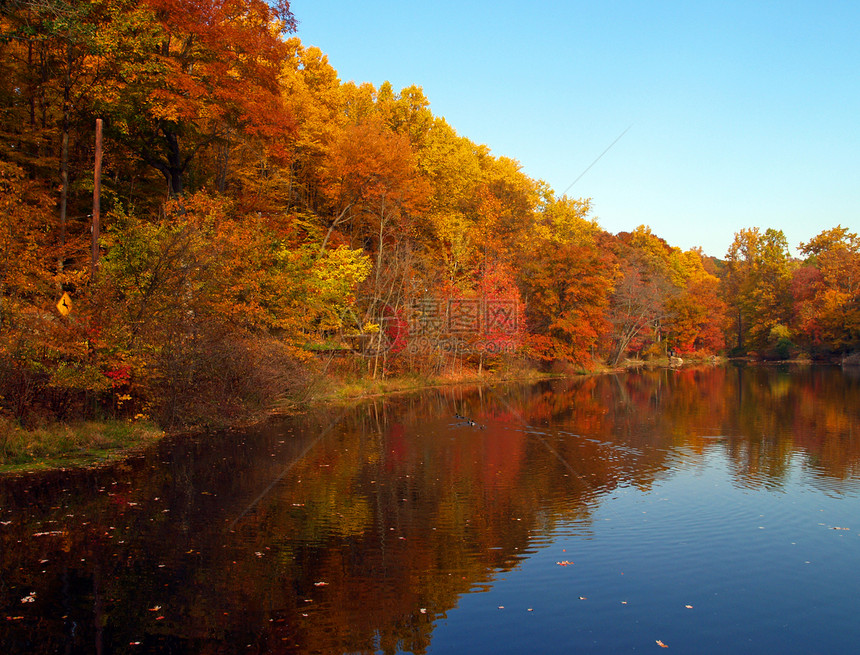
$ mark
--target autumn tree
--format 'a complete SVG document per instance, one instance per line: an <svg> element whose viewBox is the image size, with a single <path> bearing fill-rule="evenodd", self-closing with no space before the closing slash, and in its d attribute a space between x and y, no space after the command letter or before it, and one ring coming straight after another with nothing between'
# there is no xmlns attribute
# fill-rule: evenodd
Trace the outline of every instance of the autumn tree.
<svg viewBox="0 0 860 655"><path fill-rule="evenodd" d="M640 226L631 233L618 234L615 246L621 266L622 275L616 288L611 307L610 319L613 325L614 352L611 361L617 363L628 351L653 356L664 356L670 352L680 354L713 354L724 347L722 333L725 322L725 305L718 297L719 279L706 269L705 260L699 250L684 251L669 244L645 226Z"/></svg>
<svg viewBox="0 0 860 655"><path fill-rule="evenodd" d="M792 286L798 329L804 340L812 350L837 353L847 352L860 347L860 237L840 226L821 233L809 241L801 244L799 250L807 256L804 266L796 270L792 282Z"/></svg>
<svg viewBox="0 0 860 655"><path fill-rule="evenodd" d="M94 85L99 72L87 64L96 48L98 29L106 21L101 6L95 3L54 0L35 2L12 0L4 5L0 20L0 124L0 157L19 166L34 178L56 190L57 212L55 238L61 245L66 242L67 232L78 233L80 225L67 225L70 214L76 224L86 201L86 193L80 193L81 173L89 169L92 124L87 119ZM69 251L58 252L60 268Z"/></svg>
<svg viewBox="0 0 860 655"><path fill-rule="evenodd" d="M613 345L609 362L614 366L631 350L640 355L644 349L653 346L662 350L665 336L664 323L668 315L668 301L683 283L683 274L678 265L678 255L680 251L653 234L647 226L639 226L633 233L620 233L614 244L616 254L620 263L620 275L611 300L610 321L613 327L611 337Z"/></svg>
<svg viewBox="0 0 860 655"><path fill-rule="evenodd" d="M725 330L727 307L720 294L720 279L706 270L701 252L695 249L683 253L685 272L684 286L667 301L666 340L672 350L680 354L695 353L716 354L725 348L724 328Z"/></svg>
<svg viewBox="0 0 860 655"><path fill-rule="evenodd" d="M644 347L661 340L663 336L661 326L667 316L668 306L667 300L671 287L664 278L652 275L642 266L628 260L622 261L620 278L615 287L611 301L610 322L612 326L613 347L609 362L615 367L630 349L640 354Z"/></svg>
<svg viewBox="0 0 860 655"><path fill-rule="evenodd" d="M348 238L352 245L374 253L376 261L375 280L382 281L384 267L409 234L412 217L422 206L427 190L426 184L415 166L413 152L408 139L385 128L378 119L372 117L346 128L332 148L327 163L327 195L338 217L339 232Z"/></svg>
<svg viewBox="0 0 860 655"><path fill-rule="evenodd" d="M88 314L85 295L79 292L84 286L86 272L68 268L58 272L56 265L59 249L50 228L54 213L55 203L50 194L15 165L0 161L0 416L7 412L26 423L43 413L63 418L72 416L107 388L107 381L100 369L100 361L88 348ZM56 307L64 288L71 292L74 315L70 318L62 315Z"/></svg>
<svg viewBox="0 0 860 655"><path fill-rule="evenodd" d="M738 231L726 257L726 272L723 282L724 293L733 317L736 351L754 350L762 353L781 339L787 339L791 318L790 285L793 266L788 251L787 241L781 230L767 229L763 234L757 227Z"/></svg>
<svg viewBox="0 0 860 655"><path fill-rule="evenodd" d="M341 131L348 121L344 111L345 94L336 72L319 48L303 46L298 37L287 40L288 55L284 62L280 80L280 88L287 111L295 118L298 128L290 137L287 146L289 153L286 175L282 177L280 193L271 193L278 180L274 175L261 179L255 166L246 167L247 189L260 189L260 195L280 202L280 209L294 212L308 222L309 237L321 240L332 222L336 222L337 216L329 217L324 193L326 162L330 150L341 138ZM331 211L342 211L333 207ZM264 183L268 188L261 188Z"/></svg>
<svg viewBox="0 0 860 655"><path fill-rule="evenodd" d="M545 359L563 359L583 365L591 365L603 338L609 331L607 312L616 274L616 264L609 250L608 237L588 215L588 203L564 198L558 199L547 198L537 220L539 235L518 252L518 272L528 324L533 333L532 341L534 353Z"/></svg>
<svg viewBox="0 0 860 655"><path fill-rule="evenodd" d="M184 189L186 174L193 160L206 148L235 134L270 139L274 150L291 126L291 119L285 112L278 86L281 62L287 51L280 35L294 29L295 23L286 1L272 6L260 0L148 0L139 6L132 4L121 6L116 26L103 36L114 40L103 45L100 63L110 70L99 90L96 107L109 121L109 136L130 148L142 161L162 174L172 195L180 195Z"/></svg>
<svg viewBox="0 0 860 655"><path fill-rule="evenodd" d="M458 135L443 119L436 119L431 126L418 153L419 166L432 187L427 210L416 224L417 234L422 243L420 263L425 278L443 281L450 288L468 292L489 268L497 266L515 268L522 248L527 246L540 200L541 186L523 174L519 162L503 157L494 157L487 148Z"/></svg>
<svg viewBox="0 0 860 655"><path fill-rule="evenodd" d="M491 155L486 147L478 146L466 138L460 136L442 118L436 118L426 137L424 147L417 153L418 165L431 186L427 210L415 226L422 245L419 255L423 277L453 289L467 290L480 264L481 256L481 235L477 219L478 189L486 178L486 164Z"/></svg>
<svg viewBox="0 0 860 655"><path fill-rule="evenodd" d="M360 329L365 325L378 326L381 322L393 320L401 313L412 276L415 220L424 208L429 188L416 163L415 151L407 136L393 131L372 103L358 119L350 117L329 148L322 175L325 218L328 224L320 246L322 250L336 244L347 244L354 249L361 249L372 258L374 268L363 287L364 306L362 316L355 327ZM374 356L374 372L379 368L379 358ZM382 339L384 333L376 331L373 339Z"/></svg>
<svg viewBox="0 0 860 655"><path fill-rule="evenodd" d="M380 87L376 95L376 102L377 110L385 123L392 131L407 137L414 150L418 151L424 147L428 133L434 120L432 113L429 108L430 102L425 96L421 87L414 85L405 88L396 94L391 84L386 81Z"/></svg>

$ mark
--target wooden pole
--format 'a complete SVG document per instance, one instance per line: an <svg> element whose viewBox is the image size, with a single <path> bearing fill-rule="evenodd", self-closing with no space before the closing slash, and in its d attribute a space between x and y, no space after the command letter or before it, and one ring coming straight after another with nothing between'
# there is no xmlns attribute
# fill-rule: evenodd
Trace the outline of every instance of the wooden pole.
<svg viewBox="0 0 860 655"><path fill-rule="evenodd" d="M95 279L99 256L99 251L98 244L100 229L100 193L102 161L102 118L97 118L96 123L95 149L94 187L93 200L92 225L91 277L91 281Z"/></svg>

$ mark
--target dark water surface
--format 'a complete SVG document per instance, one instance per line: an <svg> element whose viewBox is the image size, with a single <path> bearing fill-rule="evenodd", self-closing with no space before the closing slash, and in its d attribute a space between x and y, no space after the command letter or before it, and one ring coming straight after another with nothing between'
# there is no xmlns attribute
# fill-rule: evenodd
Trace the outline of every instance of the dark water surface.
<svg viewBox="0 0 860 655"><path fill-rule="evenodd" d="M438 390L366 404L354 410L328 409L250 431L173 440L132 461L101 471L0 479L0 645L3 653L609 653L662 652L659 641L676 653L850 653L860 649L860 381L856 372L827 367L785 368L728 367L677 371L661 370L525 386ZM454 417L455 413L473 418L476 426Z"/></svg>

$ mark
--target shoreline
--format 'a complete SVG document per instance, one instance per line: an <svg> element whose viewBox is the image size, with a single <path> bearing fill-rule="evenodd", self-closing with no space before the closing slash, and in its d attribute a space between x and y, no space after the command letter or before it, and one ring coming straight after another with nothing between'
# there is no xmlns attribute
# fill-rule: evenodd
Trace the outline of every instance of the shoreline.
<svg viewBox="0 0 860 655"><path fill-rule="evenodd" d="M0 419L0 477L79 469L95 469L124 461L165 438L174 438L186 434L204 434L208 427L181 427L174 430L163 430L148 422L123 419L58 423L30 430L18 426L11 421ZM286 399L248 418L221 426L225 429L239 429L261 424L274 417L303 413L315 407L330 404L357 404L365 400L452 386L482 386L510 382L535 382L567 376L530 372L525 375L501 376L486 372L480 375L448 376L395 376L383 379L319 380L313 385L329 389L327 393L312 393L304 399Z"/></svg>
<svg viewBox="0 0 860 655"><path fill-rule="evenodd" d="M0 421L0 450L8 450L10 440L26 441L26 445L17 444L17 451L10 454L0 452L0 477L36 474L51 471L94 469L122 462L164 439L187 434L202 434L207 428L178 428L174 431L165 431L150 423L119 419L55 424L35 430L27 430L7 421ZM458 386L488 386L510 383L535 383L546 380L567 379L624 372L644 368L670 368L668 361L637 361L629 360L614 368L604 367L589 371L581 369L558 372L542 372L535 370L497 373L493 371L475 372L458 375L445 374L434 376L402 375L379 379L358 378L335 380L331 378L321 378L311 385L312 392L304 399L285 399L253 417L224 426L228 429L239 429L260 424L274 417L303 413L322 405L353 405L372 399ZM703 360L689 360L684 367L706 364ZM313 393L314 386L329 389L324 393ZM720 359L719 364L730 360Z"/></svg>

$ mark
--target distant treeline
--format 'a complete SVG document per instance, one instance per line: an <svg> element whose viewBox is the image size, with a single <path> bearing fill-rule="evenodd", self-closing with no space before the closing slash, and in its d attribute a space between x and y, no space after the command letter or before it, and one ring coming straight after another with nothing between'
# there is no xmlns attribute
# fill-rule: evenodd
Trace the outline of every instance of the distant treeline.
<svg viewBox="0 0 860 655"><path fill-rule="evenodd" d="M420 87L342 83L322 51L300 44L288 3L273 5L260 0L7 0L0 5L0 414L27 421L96 415L151 416L163 424L194 423L216 416L241 416L284 395L296 395L331 361L341 375L360 372L378 377L404 372L439 373L452 367L565 366L587 369L637 358L734 353L783 358L803 353L826 357L851 351L860 345L860 240L839 226L800 246L806 260L792 260L782 231L742 230L723 261L671 246L643 225L631 233L609 234L590 216L589 200L558 197L548 185L522 174L519 164L465 138L431 111ZM96 118L104 123L97 268L91 252Z"/></svg>

